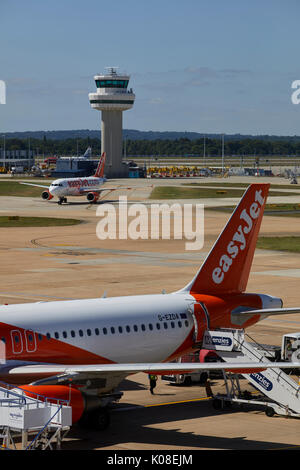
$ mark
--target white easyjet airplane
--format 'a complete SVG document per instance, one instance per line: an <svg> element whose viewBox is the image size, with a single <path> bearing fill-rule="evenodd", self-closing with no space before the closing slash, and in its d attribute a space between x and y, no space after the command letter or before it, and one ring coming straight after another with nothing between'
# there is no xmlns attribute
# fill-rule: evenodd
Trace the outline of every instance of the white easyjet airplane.
<svg viewBox="0 0 300 470"><path fill-rule="evenodd" d="M86 196L87 200L91 203L97 202L102 192L106 191L111 192L118 189L133 189L120 187L118 188L102 188L102 185L107 181L104 175L104 169L106 157L105 151L101 157L96 171L94 176L86 177L63 178L53 181L49 187L47 186L38 184L21 182L21 184L45 188L41 195L42 199L47 200L51 200L54 196L58 197L58 204L67 203L67 196Z"/></svg>
<svg viewBox="0 0 300 470"><path fill-rule="evenodd" d="M220 328L246 328L271 315L300 313L300 308L282 308L282 299L264 294L245 292L269 188L269 184L251 184L247 190L198 272L188 285L173 293L78 300L5 305L0 307L0 339L5 350L5 361L0 367L0 380L13 384L21 385L27 394L38 393L45 396L70 400L73 421L100 428L108 421L104 405L116 398L116 389L124 378L131 374L139 372L163 374L167 372L179 373L183 364L170 362L186 353L200 347L206 329L213 330ZM270 367L300 367L300 363L268 362L256 362L234 363L226 362L226 369L260 370ZM224 368L224 363L193 363L185 366L185 370Z"/></svg>

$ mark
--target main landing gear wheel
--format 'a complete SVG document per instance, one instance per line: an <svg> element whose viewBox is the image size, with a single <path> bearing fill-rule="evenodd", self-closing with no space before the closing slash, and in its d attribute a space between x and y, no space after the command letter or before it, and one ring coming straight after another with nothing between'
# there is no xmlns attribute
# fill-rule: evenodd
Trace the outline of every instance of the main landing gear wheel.
<svg viewBox="0 0 300 470"><path fill-rule="evenodd" d="M110 415L107 409L105 408L100 408L91 412L86 414L80 419L79 424L82 427L88 429L92 429L98 431L103 431L109 427L110 423Z"/></svg>
<svg viewBox="0 0 300 470"><path fill-rule="evenodd" d="M59 199L58 204L62 205L60 204L64 203L67 203L67 198L66 197L62 197L60 198Z"/></svg>
<svg viewBox="0 0 300 470"><path fill-rule="evenodd" d="M94 429L100 431L102 431L108 428L110 424L110 416L109 412L105 409L101 409L96 411L93 417L92 424Z"/></svg>

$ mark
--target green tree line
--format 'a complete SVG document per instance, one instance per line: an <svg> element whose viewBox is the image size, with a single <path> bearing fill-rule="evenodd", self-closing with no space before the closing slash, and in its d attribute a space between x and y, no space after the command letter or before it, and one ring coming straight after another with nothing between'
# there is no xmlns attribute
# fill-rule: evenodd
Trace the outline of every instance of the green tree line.
<svg viewBox="0 0 300 470"><path fill-rule="evenodd" d="M36 155L42 156L56 155L61 156L82 155L89 146L92 147L93 156L99 155L101 151L101 140L96 138L69 138L64 140L44 139L27 138L23 139L15 138L6 139L6 150L33 150ZM204 139L191 140L187 138L181 138L169 140L164 139L148 140L124 140L123 145L123 150L129 158L140 155L151 156L203 156L204 152ZM279 140L247 139L233 140L224 140L224 153L229 156L236 155L249 155L253 156L268 155L300 155L300 141L288 140ZM205 138L205 154L207 157L212 156L222 156L222 143L220 138L213 139ZM3 141L0 145L3 150Z"/></svg>

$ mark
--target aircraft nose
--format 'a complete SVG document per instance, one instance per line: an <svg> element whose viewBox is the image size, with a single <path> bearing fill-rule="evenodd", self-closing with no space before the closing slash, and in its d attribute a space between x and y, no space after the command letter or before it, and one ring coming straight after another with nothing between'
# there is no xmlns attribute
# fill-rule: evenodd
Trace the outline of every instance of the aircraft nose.
<svg viewBox="0 0 300 470"><path fill-rule="evenodd" d="M58 188L54 186L50 186L49 190L50 194L55 195L57 194L58 190Z"/></svg>

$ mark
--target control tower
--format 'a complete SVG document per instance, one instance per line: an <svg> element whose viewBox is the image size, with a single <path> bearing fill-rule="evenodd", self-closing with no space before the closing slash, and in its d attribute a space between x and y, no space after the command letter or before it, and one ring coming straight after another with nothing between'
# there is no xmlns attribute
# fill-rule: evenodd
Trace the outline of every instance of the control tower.
<svg viewBox="0 0 300 470"><path fill-rule="evenodd" d="M99 74L94 77L97 89L97 93L89 93L89 100L92 108L101 111L101 153L106 152L106 156L105 175L110 178L117 177L128 177L128 167L125 162L122 162L122 131L123 125L122 120L124 111L132 108L135 100L135 95L132 90L128 88L130 76L117 74L115 67L111 67L106 74Z"/></svg>

